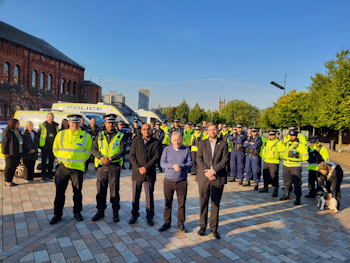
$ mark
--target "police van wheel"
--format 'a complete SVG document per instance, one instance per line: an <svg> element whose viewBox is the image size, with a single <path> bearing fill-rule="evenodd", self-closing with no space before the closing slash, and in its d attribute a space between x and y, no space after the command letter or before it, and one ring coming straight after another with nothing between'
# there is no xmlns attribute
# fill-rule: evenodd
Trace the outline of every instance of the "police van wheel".
<svg viewBox="0 0 350 263"><path fill-rule="evenodd" d="M14 176L18 178L23 178L24 170L24 166L23 161L21 158L20 164L17 166Z"/></svg>

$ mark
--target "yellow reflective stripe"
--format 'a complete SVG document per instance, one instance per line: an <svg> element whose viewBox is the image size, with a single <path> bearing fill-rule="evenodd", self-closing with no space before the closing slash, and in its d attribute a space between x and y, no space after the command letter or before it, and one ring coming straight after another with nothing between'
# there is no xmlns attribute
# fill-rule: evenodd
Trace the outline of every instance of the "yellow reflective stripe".
<svg viewBox="0 0 350 263"><path fill-rule="evenodd" d="M60 140L61 144L61 147L64 148L63 144L65 131L64 129L61 134L61 142Z"/></svg>
<svg viewBox="0 0 350 263"><path fill-rule="evenodd" d="M84 149L72 149L66 148L63 148L59 149L60 151L71 152L85 152Z"/></svg>
<svg viewBox="0 0 350 263"><path fill-rule="evenodd" d="M85 159L68 159L60 157L56 157L57 159L57 160L61 161L75 163L80 162L84 162L87 160Z"/></svg>

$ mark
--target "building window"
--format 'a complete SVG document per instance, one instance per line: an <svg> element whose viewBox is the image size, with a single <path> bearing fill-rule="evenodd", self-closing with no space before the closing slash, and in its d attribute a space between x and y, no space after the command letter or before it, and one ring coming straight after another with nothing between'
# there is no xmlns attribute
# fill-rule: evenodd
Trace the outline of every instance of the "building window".
<svg viewBox="0 0 350 263"><path fill-rule="evenodd" d="M51 90L52 77L50 73L48 76L48 78L47 89L50 90Z"/></svg>
<svg viewBox="0 0 350 263"><path fill-rule="evenodd" d="M11 107L9 106L7 106L7 115L10 116L11 114Z"/></svg>
<svg viewBox="0 0 350 263"><path fill-rule="evenodd" d="M2 112L3 107L1 105L0 108L0 115L3 115L3 110Z"/></svg>
<svg viewBox="0 0 350 263"><path fill-rule="evenodd" d="M32 87L35 88L36 88L36 84L37 72L36 70L33 70L32 75Z"/></svg>
<svg viewBox="0 0 350 263"><path fill-rule="evenodd" d="M9 80L9 63L5 62L3 68L3 81L4 81L8 82Z"/></svg>
<svg viewBox="0 0 350 263"><path fill-rule="evenodd" d="M61 83L61 93L64 94L64 88L65 82L64 78L62 78Z"/></svg>
<svg viewBox="0 0 350 263"><path fill-rule="evenodd" d="M40 89L44 89L44 84L45 74L42 72L40 76Z"/></svg>
<svg viewBox="0 0 350 263"><path fill-rule="evenodd" d="M73 85L73 95L76 95L76 83L74 80Z"/></svg>
<svg viewBox="0 0 350 263"><path fill-rule="evenodd" d="M19 84L19 67L17 64L14 68L14 84Z"/></svg>
<svg viewBox="0 0 350 263"><path fill-rule="evenodd" d="M70 85L71 81L69 79L67 82L67 94L70 94Z"/></svg>
<svg viewBox="0 0 350 263"><path fill-rule="evenodd" d="M86 104L87 100L87 91L85 89L84 94L84 101Z"/></svg>

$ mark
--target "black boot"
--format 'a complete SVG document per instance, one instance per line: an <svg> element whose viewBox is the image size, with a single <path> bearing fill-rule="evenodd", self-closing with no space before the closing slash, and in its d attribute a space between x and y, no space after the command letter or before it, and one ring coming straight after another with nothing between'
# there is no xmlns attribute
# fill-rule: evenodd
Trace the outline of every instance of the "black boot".
<svg viewBox="0 0 350 263"><path fill-rule="evenodd" d="M123 163L122 168L123 170L127 169Z"/></svg>
<svg viewBox="0 0 350 263"><path fill-rule="evenodd" d="M296 196L296 201L295 199L294 205L299 205L302 203L300 201L301 197L300 196Z"/></svg>
<svg viewBox="0 0 350 263"><path fill-rule="evenodd" d="M43 175L41 179L41 182L44 182L46 179L45 175Z"/></svg>
<svg viewBox="0 0 350 263"><path fill-rule="evenodd" d="M265 184L263 188L259 190L259 193L265 193L266 192L267 194L268 190L268 186L266 185Z"/></svg>
<svg viewBox="0 0 350 263"><path fill-rule="evenodd" d="M119 222L120 221L119 214L117 210L114 210L113 213L113 221L115 222Z"/></svg>
<svg viewBox="0 0 350 263"><path fill-rule="evenodd" d="M285 193L284 196L283 195L280 199L281 201L290 200L290 198L289 194Z"/></svg>
<svg viewBox="0 0 350 263"><path fill-rule="evenodd" d="M258 191L258 183L255 183L254 191Z"/></svg>
<svg viewBox="0 0 350 263"><path fill-rule="evenodd" d="M310 193L304 197L308 198L316 198L316 196L315 191L312 190L308 192Z"/></svg>
<svg viewBox="0 0 350 263"><path fill-rule="evenodd" d="M275 187L271 196L272 197L277 197L278 195L278 189L279 188Z"/></svg>
<svg viewBox="0 0 350 263"><path fill-rule="evenodd" d="M104 211L103 210L99 210L91 219L92 221L96 221L104 217Z"/></svg>

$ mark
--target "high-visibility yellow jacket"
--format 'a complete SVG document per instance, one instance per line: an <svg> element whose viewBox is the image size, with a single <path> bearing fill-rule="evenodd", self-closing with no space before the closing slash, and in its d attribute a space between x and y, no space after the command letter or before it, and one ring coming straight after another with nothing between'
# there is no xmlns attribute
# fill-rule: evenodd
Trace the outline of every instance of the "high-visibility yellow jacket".
<svg viewBox="0 0 350 263"><path fill-rule="evenodd" d="M189 147L191 144L191 138L193 131L192 129L188 130L189 129L185 130L184 131L183 140L182 144Z"/></svg>
<svg viewBox="0 0 350 263"><path fill-rule="evenodd" d="M170 136L169 138L169 133L170 127L168 126L164 127L162 126L161 128L164 132L164 140L163 138L162 144L166 145L170 145L171 143Z"/></svg>
<svg viewBox="0 0 350 263"><path fill-rule="evenodd" d="M266 140L265 145L265 146L262 151L262 159L267 163L272 163L279 164L281 159L284 152L284 148L283 144L279 139L275 138L274 140Z"/></svg>
<svg viewBox="0 0 350 263"><path fill-rule="evenodd" d="M40 135L39 146L41 147L45 146L47 135L47 130L45 126L44 127L43 123L40 123L39 128L40 126ZM58 133L59 129L58 130L58 125L56 128L56 132Z"/></svg>
<svg viewBox="0 0 350 263"><path fill-rule="evenodd" d="M191 152L197 152L198 150L198 146L199 142L202 138L202 133L196 134L197 133L193 133L193 135L191 137Z"/></svg>
<svg viewBox="0 0 350 263"><path fill-rule="evenodd" d="M228 151L231 152L232 150L231 144L229 140L228 139L228 135L231 135L231 131L229 129L225 132L224 130L221 130L219 133L219 138L224 139L226 138L224 137L227 137L226 140L228 144Z"/></svg>
<svg viewBox="0 0 350 263"><path fill-rule="evenodd" d="M306 138L303 134L299 133L298 132L297 138L299 141L301 143L307 147L307 142ZM289 134L285 136L284 140L284 144L290 141L290 136Z"/></svg>
<svg viewBox="0 0 350 263"><path fill-rule="evenodd" d="M209 134L205 135L203 132L202 136L202 140L208 139L209 138Z"/></svg>
<svg viewBox="0 0 350 263"><path fill-rule="evenodd" d="M295 141L296 142L291 142L289 141L284 145L283 150L283 164L287 167L301 167L301 165L303 161L307 161L309 157L307 149L307 147L303 144L299 142ZM294 156L289 156L289 154L291 154Z"/></svg>
<svg viewBox="0 0 350 263"><path fill-rule="evenodd" d="M309 160L308 170L312 170L317 171L318 165L322 160L320 159L323 159L323 161L329 162L329 155L327 149L318 142L318 143L315 147L311 145L308 148L309 158L308 162Z"/></svg>
<svg viewBox="0 0 350 263"><path fill-rule="evenodd" d="M259 154L262 159L263 154L263 150L266 144L267 139L263 136L260 136L262 143L261 147L260 148L260 153Z"/></svg>
<svg viewBox="0 0 350 263"><path fill-rule="evenodd" d="M108 145L108 143L105 135L105 131L99 133L97 138L98 142L99 151L102 157L111 157L117 154L120 150L120 145L121 145L124 134L122 132L118 132L113 138L110 142ZM102 165L102 161L99 159L95 157L95 167L97 167L100 165ZM121 159L112 160L112 163L117 163L118 161L122 167L123 163L123 157L119 158Z"/></svg>
<svg viewBox="0 0 350 263"><path fill-rule="evenodd" d="M82 131L79 127L79 130L73 132L71 129L66 129L58 132L55 138L53 146L53 153L57 160L61 163L66 167L70 169L75 169L83 171L85 170L85 161L88 160L91 153L92 142L91 137L89 133Z"/></svg>

